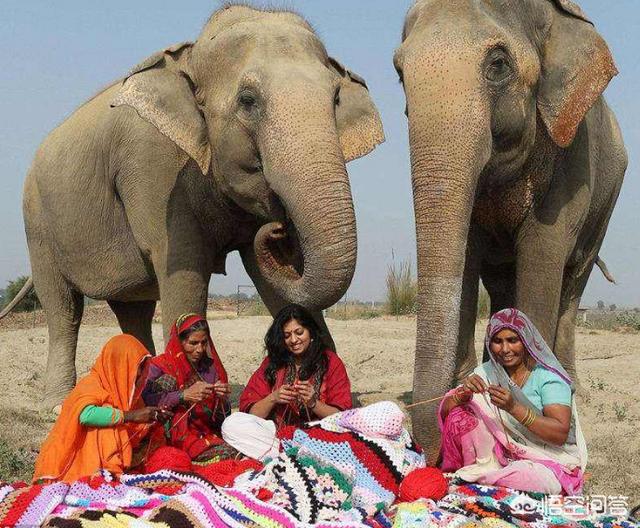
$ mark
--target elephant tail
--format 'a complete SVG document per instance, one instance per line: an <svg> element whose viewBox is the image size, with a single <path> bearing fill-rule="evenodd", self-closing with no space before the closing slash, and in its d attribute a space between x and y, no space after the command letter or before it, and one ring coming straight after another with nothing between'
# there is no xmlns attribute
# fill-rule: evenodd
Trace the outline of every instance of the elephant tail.
<svg viewBox="0 0 640 528"><path fill-rule="evenodd" d="M21 289L15 297L11 301L0 313L0 319L4 318L5 316L9 314L18 303L23 300L33 287L33 281L32 277L29 277Z"/></svg>
<svg viewBox="0 0 640 528"><path fill-rule="evenodd" d="M615 279L611 274L608 269L606 263L598 256L595 262L595 263L600 269L606 279L610 282L614 284L618 284L617 283ZM0 314L1 318L2 314Z"/></svg>

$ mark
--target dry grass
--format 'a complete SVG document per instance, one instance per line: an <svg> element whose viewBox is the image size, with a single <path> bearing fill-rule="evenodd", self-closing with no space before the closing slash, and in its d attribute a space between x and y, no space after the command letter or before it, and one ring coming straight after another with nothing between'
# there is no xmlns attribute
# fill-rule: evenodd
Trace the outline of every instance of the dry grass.
<svg viewBox="0 0 640 528"><path fill-rule="evenodd" d="M404 261L396 266L395 262L388 267L386 282L387 294L386 292L387 312L391 315L406 315L416 313L417 291L417 281L413 275L411 263L408 261Z"/></svg>

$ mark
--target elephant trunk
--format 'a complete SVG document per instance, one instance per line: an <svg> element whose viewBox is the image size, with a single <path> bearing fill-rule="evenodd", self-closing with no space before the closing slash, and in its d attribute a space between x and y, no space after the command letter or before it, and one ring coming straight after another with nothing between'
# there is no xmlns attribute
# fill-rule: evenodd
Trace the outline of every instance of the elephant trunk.
<svg viewBox="0 0 640 528"><path fill-rule="evenodd" d="M405 86L407 97L412 177L417 237L418 279L418 309L413 401L417 402L442 395L452 386L459 338L460 306L468 235L478 178L491 153L491 136L488 117L488 104L484 101L473 69L463 64L446 63L447 73L431 64L431 69L420 67L415 63L405 71ZM437 449L438 429L435 408L420 406L413 408L413 432L432 457Z"/></svg>
<svg viewBox="0 0 640 528"><path fill-rule="evenodd" d="M254 248L260 272L271 286L287 301L299 303L311 310L321 310L336 303L345 293L352 280L356 261L356 232L355 217L349 181L336 127L332 93L324 93L310 84L308 90L303 86L273 91L283 95L274 100L266 124L266 133L262 135L259 147L262 154L265 176L273 192L277 195L288 215L285 221L266 224L258 232L254 241Z"/></svg>

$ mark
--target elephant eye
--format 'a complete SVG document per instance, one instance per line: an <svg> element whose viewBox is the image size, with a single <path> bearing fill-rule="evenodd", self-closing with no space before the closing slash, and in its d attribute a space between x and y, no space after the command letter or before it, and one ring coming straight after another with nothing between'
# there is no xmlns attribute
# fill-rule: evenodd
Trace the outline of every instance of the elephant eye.
<svg viewBox="0 0 640 528"><path fill-rule="evenodd" d="M501 83L509 79L513 72L513 68L511 67L509 58L505 50L497 48L493 50L490 54L487 61L487 65L485 69L485 75L488 81L495 84Z"/></svg>
<svg viewBox="0 0 640 528"><path fill-rule="evenodd" d="M334 106L339 106L340 102L340 91L339 87L334 96Z"/></svg>
<svg viewBox="0 0 640 528"><path fill-rule="evenodd" d="M245 110L250 111L256 106L257 101L255 96L249 92L245 91L240 93L238 97L238 101L239 105L243 107Z"/></svg>

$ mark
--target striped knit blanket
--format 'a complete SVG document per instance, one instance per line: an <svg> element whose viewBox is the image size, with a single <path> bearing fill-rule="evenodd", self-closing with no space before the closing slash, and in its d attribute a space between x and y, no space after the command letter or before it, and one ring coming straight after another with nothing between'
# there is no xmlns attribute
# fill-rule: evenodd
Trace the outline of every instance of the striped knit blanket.
<svg viewBox="0 0 640 528"><path fill-rule="evenodd" d="M412 528L452 526L470 528L474 526L533 528L632 528L637 524L618 518L597 516L578 520L548 515L543 508L544 497L488 486L451 482L448 495L438 502L429 501L395 504L400 482L413 469L424 466L424 458L403 427L400 408L389 402L335 415L310 428L283 430L281 439L283 451L260 471L251 470L236 478L232 488L218 487L201 475L164 470L146 475L124 475L117 481L107 472L69 484L62 483L28 486L24 484L0 485L0 526L46 526L68 528L108 526L117 527L233 527L299 528L310 526L329 528Z"/></svg>

